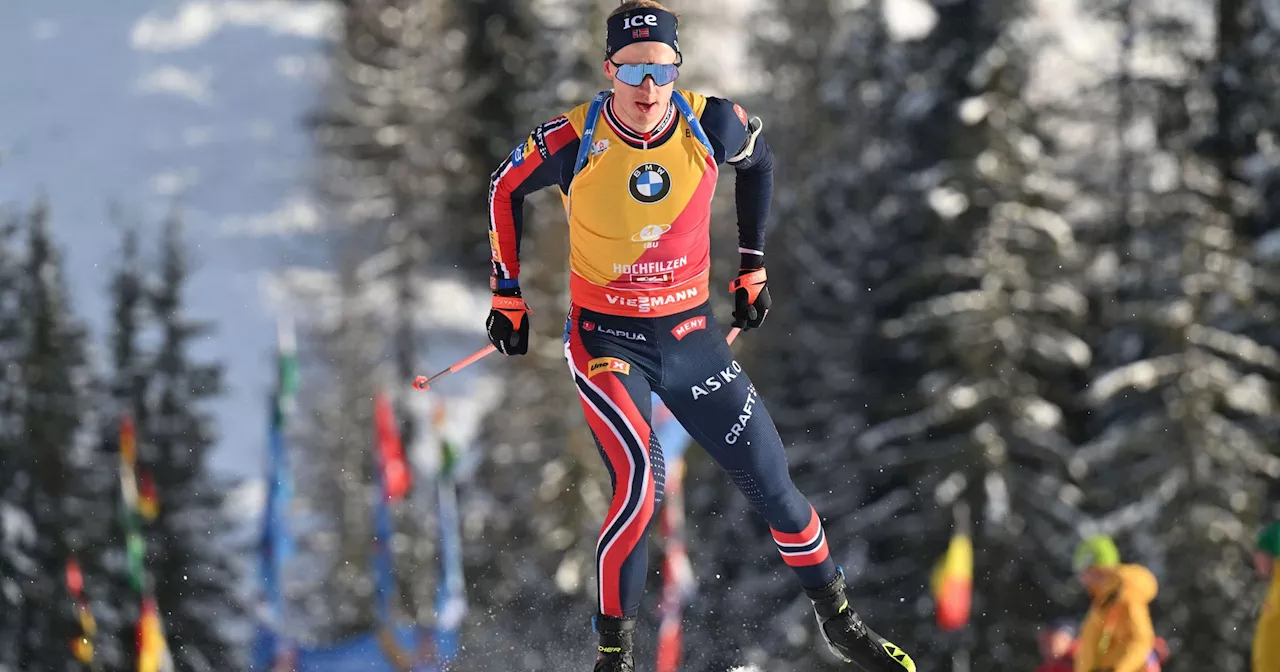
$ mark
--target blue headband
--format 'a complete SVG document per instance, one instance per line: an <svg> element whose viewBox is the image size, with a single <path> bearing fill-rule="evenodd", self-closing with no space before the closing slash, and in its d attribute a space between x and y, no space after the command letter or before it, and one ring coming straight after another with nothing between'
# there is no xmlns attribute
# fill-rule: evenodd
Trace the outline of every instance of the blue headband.
<svg viewBox="0 0 1280 672"><path fill-rule="evenodd" d="M680 51L678 44L678 20L674 14L656 8L641 8L617 14L607 20L606 58L611 58L616 52L630 44L649 41L662 42L672 47L679 57Z"/></svg>

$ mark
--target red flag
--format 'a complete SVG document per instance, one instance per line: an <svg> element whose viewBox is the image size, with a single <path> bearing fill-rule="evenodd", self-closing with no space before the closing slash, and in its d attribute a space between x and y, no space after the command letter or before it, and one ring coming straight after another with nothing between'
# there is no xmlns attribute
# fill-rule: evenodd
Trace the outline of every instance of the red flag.
<svg viewBox="0 0 1280 672"><path fill-rule="evenodd" d="M158 496L154 480L148 472L142 471L140 477L140 498L138 502L138 509L143 518L148 521L153 521L158 514L159 506Z"/></svg>
<svg viewBox="0 0 1280 672"><path fill-rule="evenodd" d="M684 463L681 458L669 465L666 484L667 491L660 523L660 532L664 539L665 552L663 562L664 581L659 605L660 619L656 656L656 672L677 672L683 659L682 620L683 607L694 593L694 577L684 541L685 533L685 523L682 484Z"/></svg>
<svg viewBox="0 0 1280 672"><path fill-rule="evenodd" d="M383 482L388 498L395 502L401 499L408 493L411 486L411 475L404 454L400 438L395 422L393 409L385 394L379 393L375 396L375 423Z"/></svg>
<svg viewBox="0 0 1280 672"><path fill-rule="evenodd" d="M136 434L133 420L130 414L126 413L121 419L120 426L120 449L122 461L132 467L136 461Z"/></svg>
<svg viewBox="0 0 1280 672"><path fill-rule="evenodd" d="M661 672L673 672L678 669L682 655L682 636L680 624L678 619L663 619L659 627L657 657L657 664L656 671Z"/></svg>
<svg viewBox="0 0 1280 672"><path fill-rule="evenodd" d="M68 560L66 568L66 574L67 586L73 597L79 597L83 589L83 576L76 559L72 558Z"/></svg>
<svg viewBox="0 0 1280 672"><path fill-rule="evenodd" d="M77 560L73 557L68 560L66 567L66 581L68 589L76 605L81 627L81 633L72 639L70 644L74 657L85 665L89 665L93 659L93 650L92 639L96 634L96 625L91 611L83 594L83 575Z"/></svg>
<svg viewBox="0 0 1280 672"><path fill-rule="evenodd" d="M668 547L662 568L665 578L660 607L661 615L657 643L656 672L677 672L683 657L682 618L683 604L691 591L692 573L683 544L675 543Z"/></svg>

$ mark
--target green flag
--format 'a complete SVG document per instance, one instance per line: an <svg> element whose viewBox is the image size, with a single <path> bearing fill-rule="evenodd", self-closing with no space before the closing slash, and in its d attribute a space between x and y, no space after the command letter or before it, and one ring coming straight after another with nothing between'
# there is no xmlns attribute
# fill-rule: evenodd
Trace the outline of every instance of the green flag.
<svg viewBox="0 0 1280 672"><path fill-rule="evenodd" d="M277 383L274 421L277 426L282 426L286 416L290 414L296 404L296 398L299 386L299 377L295 335L291 320L282 319L278 327Z"/></svg>

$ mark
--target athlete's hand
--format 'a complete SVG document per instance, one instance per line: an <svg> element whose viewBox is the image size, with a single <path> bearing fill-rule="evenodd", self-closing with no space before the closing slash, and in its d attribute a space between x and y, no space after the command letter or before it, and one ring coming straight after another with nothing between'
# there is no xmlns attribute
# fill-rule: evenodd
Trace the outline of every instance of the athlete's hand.
<svg viewBox="0 0 1280 672"><path fill-rule="evenodd" d="M733 313L734 320L732 325L745 331L762 325L771 306L771 300L767 287L767 276L764 268L748 269L740 269L740 275L730 283L729 288L734 295L735 305Z"/></svg>
<svg viewBox="0 0 1280 672"><path fill-rule="evenodd" d="M491 310L486 322L488 338L498 351L506 355L522 355L527 353L529 338L529 310L522 298L520 288L516 288L494 290Z"/></svg>

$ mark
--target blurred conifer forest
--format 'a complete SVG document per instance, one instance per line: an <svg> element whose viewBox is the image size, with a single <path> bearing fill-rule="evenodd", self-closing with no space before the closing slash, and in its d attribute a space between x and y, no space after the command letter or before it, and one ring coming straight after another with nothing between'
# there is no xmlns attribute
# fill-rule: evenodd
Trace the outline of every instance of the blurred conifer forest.
<svg viewBox="0 0 1280 672"><path fill-rule="evenodd" d="M1280 1L1251 0L763 0L696 3L676 0L686 56L679 87L732 98L761 120L776 158L766 261L775 308L733 346L780 428L796 484L812 499L866 621L911 652L920 670L1034 670L1041 624L1082 618L1089 601L1072 572L1072 551L1085 534L1113 535L1125 561L1147 566L1160 582L1151 617L1172 651L1167 672L1245 671L1265 587L1250 564L1256 530L1276 518L1280 454ZM324 206L323 264L332 279L296 294L299 395L287 427L296 561L282 583L290 630L323 644L376 628L374 395L388 390L419 492L390 506L395 619L437 626L442 521L420 447L437 434L412 376L436 371L486 343L480 331L459 351L424 305L442 282L488 292L488 177L532 129L600 91L606 0L341 0L326 82L302 123L314 141L313 189ZM148 596L154 598L176 671L248 669L259 549L225 515L234 485L205 464L220 430L206 404L222 394L221 363L199 356L193 344L236 326L206 323L186 308L190 262L180 206L162 223L109 217L120 233L116 267L101 271L107 333L93 333L62 279L60 248L45 222L59 204L36 195L0 209L0 671L137 670L135 630ZM476 365L495 378L457 490L467 610L452 670L587 670L594 655L594 543L611 493L564 362L561 335L567 305L567 232L559 196L550 188L528 200L521 286L534 314L530 355ZM684 609L685 670L721 672L743 664L774 672L840 670L817 637L810 605L742 495L700 448L690 446L684 487L688 544L698 592ZM936 623L930 576L959 526L970 530L973 549L973 613L966 627L946 632ZM737 260L732 171L724 171L715 205L712 288L726 286ZM662 575L654 544L638 657L651 669ZM122 418L136 431L138 505L129 510L121 466ZM730 295L718 291L711 300L727 329ZM91 663L78 661L69 642L92 641ZM262 390L264 440L273 390ZM467 318L483 324L487 299Z"/></svg>

